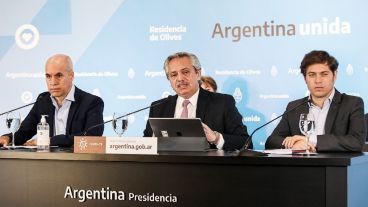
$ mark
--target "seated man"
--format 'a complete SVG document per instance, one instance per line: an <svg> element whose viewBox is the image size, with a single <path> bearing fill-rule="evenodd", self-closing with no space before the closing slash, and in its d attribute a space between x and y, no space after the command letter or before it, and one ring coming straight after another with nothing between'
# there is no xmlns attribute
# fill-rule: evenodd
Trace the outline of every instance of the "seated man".
<svg viewBox="0 0 368 207"><path fill-rule="evenodd" d="M180 52L172 55L167 58L164 64L164 68L167 77L170 82L171 86L178 95L157 101L162 103L150 109L149 117L182 118L200 118L206 135L207 141L211 144L211 148L215 148L227 150L232 150L241 149L248 137L247 129L242 122L242 118L235 105L235 101L233 97L228 95L206 91L199 86L199 82L201 75L201 67L198 58L193 54L184 52ZM148 122L143 136L152 136L152 130ZM156 104L157 102L151 103Z"/></svg>
<svg viewBox="0 0 368 207"><path fill-rule="evenodd" d="M324 51L312 51L304 56L300 68L310 93L309 97L296 100L289 103L286 110L296 107L295 109L284 115L280 122L273 132L268 138L265 145L266 149L279 148L305 149L307 145L305 136L302 135L299 128L299 118L301 113L312 113L315 118L315 133L310 136L308 146L310 151L329 151L333 152L354 151L358 152L362 150L366 133L364 122L364 104L361 98L340 93L334 86L337 76L338 61L333 57Z"/></svg>
<svg viewBox="0 0 368 207"><path fill-rule="evenodd" d="M73 135L80 135L90 127L103 122L103 112L104 104L101 98L83 91L73 85L74 76L73 65L69 56L58 54L48 59L45 68L46 81L48 89L48 92L41 93L38 97L36 102L27 116L21 124L20 128L15 134L15 145L22 145L34 136L37 132L37 125L41 119L41 115L48 115L47 121L50 127L50 145L68 147L73 145L74 138ZM103 134L103 126L99 126L88 131L87 135L99 136ZM11 134L0 136L0 145L8 145L12 140ZM33 142L26 143L32 145L37 143Z"/></svg>

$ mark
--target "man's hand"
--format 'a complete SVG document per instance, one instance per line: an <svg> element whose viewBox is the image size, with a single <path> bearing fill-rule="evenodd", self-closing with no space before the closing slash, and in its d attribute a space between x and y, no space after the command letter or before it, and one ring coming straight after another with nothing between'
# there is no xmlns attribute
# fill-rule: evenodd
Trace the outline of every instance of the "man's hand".
<svg viewBox="0 0 368 207"><path fill-rule="evenodd" d="M206 124L202 123L203 128L208 142L212 143L216 145L217 145L219 140L219 136L220 136L218 132L216 132L209 128Z"/></svg>
<svg viewBox="0 0 368 207"><path fill-rule="evenodd" d="M1 136L0 139L0 145L3 146L7 146L9 144L10 140L11 139L7 136Z"/></svg>
<svg viewBox="0 0 368 207"><path fill-rule="evenodd" d="M306 140L305 136L297 135L293 135L295 136L287 137L286 137L282 143L283 146L287 149L306 149Z"/></svg>
<svg viewBox="0 0 368 207"><path fill-rule="evenodd" d="M306 144L306 137L304 136L299 135L295 135L291 137L286 137L283 142L282 145L284 145L286 149L303 150L305 150L307 145ZM311 152L316 152L316 146L310 143L308 143L308 150Z"/></svg>
<svg viewBox="0 0 368 207"><path fill-rule="evenodd" d="M36 146L37 144L37 139L31 139L29 140L23 144L26 146Z"/></svg>

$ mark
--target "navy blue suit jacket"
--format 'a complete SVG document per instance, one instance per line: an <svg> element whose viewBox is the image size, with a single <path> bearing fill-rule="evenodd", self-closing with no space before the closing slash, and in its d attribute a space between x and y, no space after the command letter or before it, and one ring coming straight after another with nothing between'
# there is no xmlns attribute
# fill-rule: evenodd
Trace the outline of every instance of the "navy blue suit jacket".
<svg viewBox="0 0 368 207"><path fill-rule="evenodd" d="M73 145L74 139L74 135L82 135L85 130L92 126L103 122L103 112L104 104L101 98L98 97L83 91L75 87L75 96L74 94L75 101L71 104L68 116L66 130L66 135L61 135L53 136L54 126L54 120L55 108L51 101L50 92L45 92L39 95L36 102L27 116L22 122L19 130L15 134L15 141L16 145L21 145L34 136L37 132L37 125L41 119L41 115L48 115L47 119L50 129L51 145L58 146L69 147ZM103 133L104 127L103 125L89 131L86 135L97 136L101 136Z"/></svg>
<svg viewBox="0 0 368 207"><path fill-rule="evenodd" d="M217 131L222 134L225 141L223 148L225 150L232 150L241 149L245 142L249 137L246 126L243 125L241 115L236 108L234 98L229 95L209 92L200 88L198 99L196 113L196 118L200 118L202 122L209 126L212 130ZM170 96L169 98L160 100L152 103L153 105L161 101L162 103L150 109L149 117L156 118L173 118L175 113L175 109L178 96ZM152 137L152 130L148 122L146 128L144 131L144 136L148 137ZM216 146L211 145L211 149ZM249 148L253 148L251 144Z"/></svg>
<svg viewBox="0 0 368 207"><path fill-rule="evenodd" d="M351 151L362 151L366 134L366 130L364 122L364 105L363 100L359 97L351 96L343 94L336 90L328 112L325 124L325 135L317 135L317 151L328 151L332 152ZM265 145L266 149L270 149L281 148L283 140L288 136L298 135L302 135L299 128L299 118L301 113L308 113L309 108L305 98L296 100L289 103L286 110L288 110L304 102L306 103L284 115L280 122L273 132L268 138Z"/></svg>

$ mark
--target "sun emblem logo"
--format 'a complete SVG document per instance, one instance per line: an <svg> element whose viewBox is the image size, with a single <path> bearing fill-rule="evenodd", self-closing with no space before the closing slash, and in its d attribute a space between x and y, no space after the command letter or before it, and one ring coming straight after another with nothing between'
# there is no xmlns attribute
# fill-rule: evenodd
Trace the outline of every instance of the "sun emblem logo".
<svg viewBox="0 0 368 207"><path fill-rule="evenodd" d="M88 144L86 139L84 138L83 137L80 141L79 146L80 150L82 151L86 149L87 148L87 144Z"/></svg>

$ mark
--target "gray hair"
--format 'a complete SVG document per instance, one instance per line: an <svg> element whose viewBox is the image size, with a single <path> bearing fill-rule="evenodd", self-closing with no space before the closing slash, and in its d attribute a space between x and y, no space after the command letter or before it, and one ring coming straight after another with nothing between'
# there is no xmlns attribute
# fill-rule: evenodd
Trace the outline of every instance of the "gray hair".
<svg viewBox="0 0 368 207"><path fill-rule="evenodd" d="M166 75L167 78L169 78L168 73L168 65L172 59L179 58L187 57L189 58L192 64L192 65L196 71L201 70L201 65L197 56L191 53L185 52L177 52L167 57L164 63L164 68Z"/></svg>

